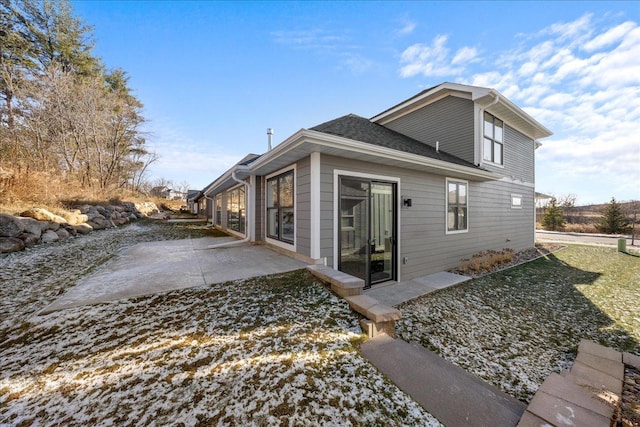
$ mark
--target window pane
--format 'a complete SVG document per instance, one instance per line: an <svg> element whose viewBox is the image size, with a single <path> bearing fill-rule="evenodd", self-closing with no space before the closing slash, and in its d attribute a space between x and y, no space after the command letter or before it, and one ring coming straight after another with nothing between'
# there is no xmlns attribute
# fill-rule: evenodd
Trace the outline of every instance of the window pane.
<svg viewBox="0 0 640 427"><path fill-rule="evenodd" d="M447 221L448 225L448 230L451 231L457 229L455 228L456 216L456 208L451 206L448 209Z"/></svg>
<svg viewBox="0 0 640 427"><path fill-rule="evenodd" d="M458 185L458 203L461 205L466 205L467 201L466 200L466 184L460 183Z"/></svg>
<svg viewBox="0 0 640 427"><path fill-rule="evenodd" d="M294 214L293 209L282 209L282 217L281 221L282 227L282 234L281 239L285 241L292 242L294 241L294 230L295 232Z"/></svg>
<svg viewBox="0 0 640 427"><path fill-rule="evenodd" d="M457 229L460 230L466 230L467 228L467 209L466 207L462 207L458 209L458 218Z"/></svg>
<svg viewBox="0 0 640 427"><path fill-rule="evenodd" d="M240 210L244 210L245 208L245 189L246 188L242 187L238 189L238 209Z"/></svg>
<svg viewBox="0 0 640 427"><path fill-rule="evenodd" d="M278 239L278 209L274 208L267 209L267 236Z"/></svg>
<svg viewBox="0 0 640 427"><path fill-rule="evenodd" d="M494 143L494 160L493 160L495 163L502 164L502 144L498 143Z"/></svg>
<svg viewBox="0 0 640 427"><path fill-rule="evenodd" d="M484 138L483 151L483 159L487 161L492 161L492 147L493 143L490 139Z"/></svg>
<svg viewBox="0 0 640 427"><path fill-rule="evenodd" d="M274 178L267 181L267 207L277 207L278 203L277 190L277 178Z"/></svg>
<svg viewBox="0 0 640 427"><path fill-rule="evenodd" d="M490 137L488 138L492 138L494 137L493 128L493 118L490 114L485 112L484 115L484 135Z"/></svg>
<svg viewBox="0 0 640 427"><path fill-rule="evenodd" d="M457 194L457 187L456 183L450 182L448 185L448 204L450 205L454 205L456 204Z"/></svg>
<svg viewBox="0 0 640 427"><path fill-rule="evenodd" d="M495 130L494 138L496 141L501 142L503 141L503 123L501 120L495 119L495 123L494 132Z"/></svg>
<svg viewBox="0 0 640 427"><path fill-rule="evenodd" d="M282 207L293 207L294 204L293 199L293 172L284 175L280 177L280 194L279 192L280 199L280 203Z"/></svg>

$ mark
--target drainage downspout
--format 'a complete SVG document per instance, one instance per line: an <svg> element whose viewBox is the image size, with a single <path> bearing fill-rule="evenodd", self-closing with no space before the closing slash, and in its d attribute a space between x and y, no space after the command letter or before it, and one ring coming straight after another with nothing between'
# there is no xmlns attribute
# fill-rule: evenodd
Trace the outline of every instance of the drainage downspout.
<svg viewBox="0 0 640 427"><path fill-rule="evenodd" d="M244 244L250 241L250 235L249 231L250 221L250 214L249 203L247 203L246 210L246 235L245 239L228 242L221 243L203 248L204 249L215 249L223 247L228 247L239 246ZM234 181L241 184L245 186L245 197L247 197L247 202L251 202L248 197L249 193L249 185L248 183L237 178L235 170L231 176Z"/></svg>

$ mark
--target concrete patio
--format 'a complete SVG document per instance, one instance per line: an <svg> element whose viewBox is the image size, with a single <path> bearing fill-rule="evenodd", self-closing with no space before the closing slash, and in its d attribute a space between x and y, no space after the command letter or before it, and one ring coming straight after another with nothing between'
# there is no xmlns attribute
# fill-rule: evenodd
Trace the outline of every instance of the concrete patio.
<svg viewBox="0 0 640 427"><path fill-rule="evenodd" d="M219 238L207 237L208 238L161 241L138 244L121 253L93 273L78 280L76 285L39 313L43 314L72 307L101 303L127 298L211 284L291 271L304 268L306 264L261 246L242 244L215 248L216 245L231 243L238 240L232 237L223 237Z"/></svg>

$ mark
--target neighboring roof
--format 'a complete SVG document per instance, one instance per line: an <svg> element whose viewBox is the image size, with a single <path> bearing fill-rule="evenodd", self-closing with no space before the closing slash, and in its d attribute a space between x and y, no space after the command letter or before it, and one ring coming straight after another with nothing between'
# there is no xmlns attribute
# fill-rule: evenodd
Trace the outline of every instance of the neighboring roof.
<svg viewBox="0 0 640 427"><path fill-rule="evenodd" d="M262 156L260 155L259 155L251 153L249 154L248 154L235 165L239 165L244 166L248 165L258 158Z"/></svg>
<svg viewBox="0 0 640 427"><path fill-rule="evenodd" d="M471 100L490 113L495 115L512 127L535 140L541 138L551 136L553 133L495 89L461 84L446 82L425 90L401 102L371 118L371 121L384 125L440 99L445 96L450 95L464 97Z"/></svg>
<svg viewBox="0 0 640 427"><path fill-rule="evenodd" d="M547 199L552 199L553 197L553 196L538 192L535 192L535 198L538 199L544 200Z"/></svg>
<svg viewBox="0 0 640 427"><path fill-rule="evenodd" d="M310 129L320 132L343 137L379 146L417 155L473 168L478 168L474 164L442 151L436 151L435 148L378 124L372 122L368 119L353 114L349 114L313 127Z"/></svg>

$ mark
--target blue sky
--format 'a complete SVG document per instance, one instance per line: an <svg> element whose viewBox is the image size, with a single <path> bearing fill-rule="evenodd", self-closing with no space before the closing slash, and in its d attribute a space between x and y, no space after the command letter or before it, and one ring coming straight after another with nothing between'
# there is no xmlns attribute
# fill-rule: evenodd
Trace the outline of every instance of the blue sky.
<svg viewBox="0 0 640 427"><path fill-rule="evenodd" d="M536 153L537 191L555 195L576 194L578 204L608 202L613 195L619 200L640 199L640 2L260 2L72 1L75 13L94 28L97 53L109 68L121 67L131 75L130 85L145 106L149 146L161 156L149 175L188 183L195 189L204 187L249 152L261 154L267 147L266 128L273 127L275 144L297 131L352 112L368 118L428 87L447 81L495 88L554 132Z"/></svg>

